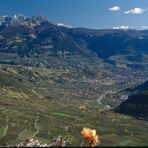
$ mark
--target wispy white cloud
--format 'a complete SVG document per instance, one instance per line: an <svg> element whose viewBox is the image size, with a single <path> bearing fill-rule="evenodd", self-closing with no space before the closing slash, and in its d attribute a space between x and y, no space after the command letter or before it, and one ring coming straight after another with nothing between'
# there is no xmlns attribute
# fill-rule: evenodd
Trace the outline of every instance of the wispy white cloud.
<svg viewBox="0 0 148 148"><path fill-rule="evenodd" d="M119 29L126 30L130 28L129 26L116 26L111 29Z"/></svg>
<svg viewBox="0 0 148 148"><path fill-rule="evenodd" d="M108 9L111 11L119 11L120 9L120 7L118 6L114 6Z"/></svg>
<svg viewBox="0 0 148 148"><path fill-rule="evenodd" d="M124 14L141 14L146 11L145 10L145 9L137 7L135 7L135 8L127 10L128 11L124 11Z"/></svg>
<svg viewBox="0 0 148 148"><path fill-rule="evenodd" d="M57 27L58 26L69 28L73 28L72 27L71 25L67 25L62 23L57 23Z"/></svg>
<svg viewBox="0 0 148 148"><path fill-rule="evenodd" d="M148 26L141 26L141 29L148 29Z"/></svg>

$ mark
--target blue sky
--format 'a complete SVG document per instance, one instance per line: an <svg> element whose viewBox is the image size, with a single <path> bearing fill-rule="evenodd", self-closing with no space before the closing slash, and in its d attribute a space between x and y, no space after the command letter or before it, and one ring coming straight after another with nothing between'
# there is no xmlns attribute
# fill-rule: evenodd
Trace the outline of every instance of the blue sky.
<svg viewBox="0 0 148 148"><path fill-rule="evenodd" d="M127 28L127 27L131 28L140 29L148 29L148 0L0 0L0 15L12 15L21 13L22 14L29 16L34 15L38 15L38 14L47 16L48 17L50 22L55 23L61 23L71 25L74 27L84 27L97 29L112 28L120 28L121 25L123 28Z"/></svg>

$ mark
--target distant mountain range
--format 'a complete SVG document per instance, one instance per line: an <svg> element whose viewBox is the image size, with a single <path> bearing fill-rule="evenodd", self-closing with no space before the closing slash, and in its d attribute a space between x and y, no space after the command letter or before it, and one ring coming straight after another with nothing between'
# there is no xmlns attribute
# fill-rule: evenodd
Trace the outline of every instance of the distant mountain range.
<svg viewBox="0 0 148 148"><path fill-rule="evenodd" d="M59 25L55 25L49 22L46 17L42 16L36 16L28 17L21 15L16 15L11 17L7 16L1 16L0 19L0 62L4 63L7 56L7 61L14 63L21 63L18 59L19 57L23 58L26 57L32 59L32 55L36 57L41 54L45 54L48 56L77 56L86 57L107 59L113 56L122 55L126 55L129 61L148 61L148 56L147 58L148 50L147 51L148 43L148 31L126 30L95 30L83 28L69 28ZM7 55L9 54L9 58Z"/></svg>
<svg viewBox="0 0 148 148"><path fill-rule="evenodd" d="M42 24L40 23L48 22L47 18L44 16L37 16L27 17L21 14L17 15L11 16L5 16L7 15L3 16L0 16L0 23L1 25L12 26L18 26L22 25L23 26L34 27L40 25Z"/></svg>

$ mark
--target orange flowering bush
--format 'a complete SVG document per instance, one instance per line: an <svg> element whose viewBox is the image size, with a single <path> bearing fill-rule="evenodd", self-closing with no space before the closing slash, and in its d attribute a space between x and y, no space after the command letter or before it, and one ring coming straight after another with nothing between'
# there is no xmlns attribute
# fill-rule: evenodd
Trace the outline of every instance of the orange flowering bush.
<svg viewBox="0 0 148 148"><path fill-rule="evenodd" d="M100 143L100 139L98 135L96 134L96 130L92 130L89 128L83 128L82 132L81 130L81 135L86 139L88 140L90 148L91 147L97 146L95 145L98 143Z"/></svg>

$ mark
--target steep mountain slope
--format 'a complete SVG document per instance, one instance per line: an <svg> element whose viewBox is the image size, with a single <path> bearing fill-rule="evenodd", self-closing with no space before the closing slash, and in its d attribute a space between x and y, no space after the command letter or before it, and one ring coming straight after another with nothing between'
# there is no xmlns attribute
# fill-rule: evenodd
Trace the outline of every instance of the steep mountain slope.
<svg viewBox="0 0 148 148"><path fill-rule="evenodd" d="M91 51L87 50L86 46L79 44L73 40L73 38L59 27L50 23L42 16L27 17L27 18L23 16L16 16L12 17L6 17L4 18L0 27L0 41L1 39L0 46L0 50L1 58L0 56L1 62L0 60L1 63L20 64L26 64L26 62L30 65L36 66L38 64L42 63L42 65L46 67L49 63L48 58L53 57L63 57L67 55L69 57L74 56L78 56L83 57L88 56L95 57L95 56Z"/></svg>
<svg viewBox="0 0 148 148"><path fill-rule="evenodd" d="M0 29L0 45L1 63L4 62L20 63L19 57L32 59L40 55L45 54L41 56L46 58L50 56L62 56L60 57L68 56L72 56L89 57L94 58L97 56L104 59L108 58L112 56L121 55L132 55L136 56L139 55L139 58L136 58L136 60L144 61L148 59L148 58L143 55L148 54L147 48L148 44L148 31L126 30L95 30L80 28L68 28L52 24L45 18L47 17L40 16L26 17L22 15L16 15L12 17L5 16L0 19L1 24ZM129 57L129 60L134 61L134 56L133 59ZM3 60L6 58L8 60ZM45 63L43 65L47 65Z"/></svg>
<svg viewBox="0 0 148 148"><path fill-rule="evenodd" d="M80 38L86 41L88 45L88 48L95 52L99 57L103 58L107 58L114 55L123 54L135 54L148 53L147 50L147 45L148 35L146 30L146 32L134 30L93 30L85 29L81 28L83 29L74 29L70 30L70 34L76 38L74 39Z"/></svg>
<svg viewBox="0 0 148 148"><path fill-rule="evenodd" d="M132 92L132 95L124 102L119 105L119 106L115 111L119 112L120 113L127 114L133 116L137 118L141 118L148 119L148 82L147 82L142 85L140 85L133 89L129 89L127 90Z"/></svg>
<svg viewBox="0 0 148 148"><path fill-rule="evenodd" d="M139 92L143 92L148 90L148 81L147 81L143 84L139 85L134 88L126 89L126 91L128 91L132 93L137 92L138 93Z"/></svg>

